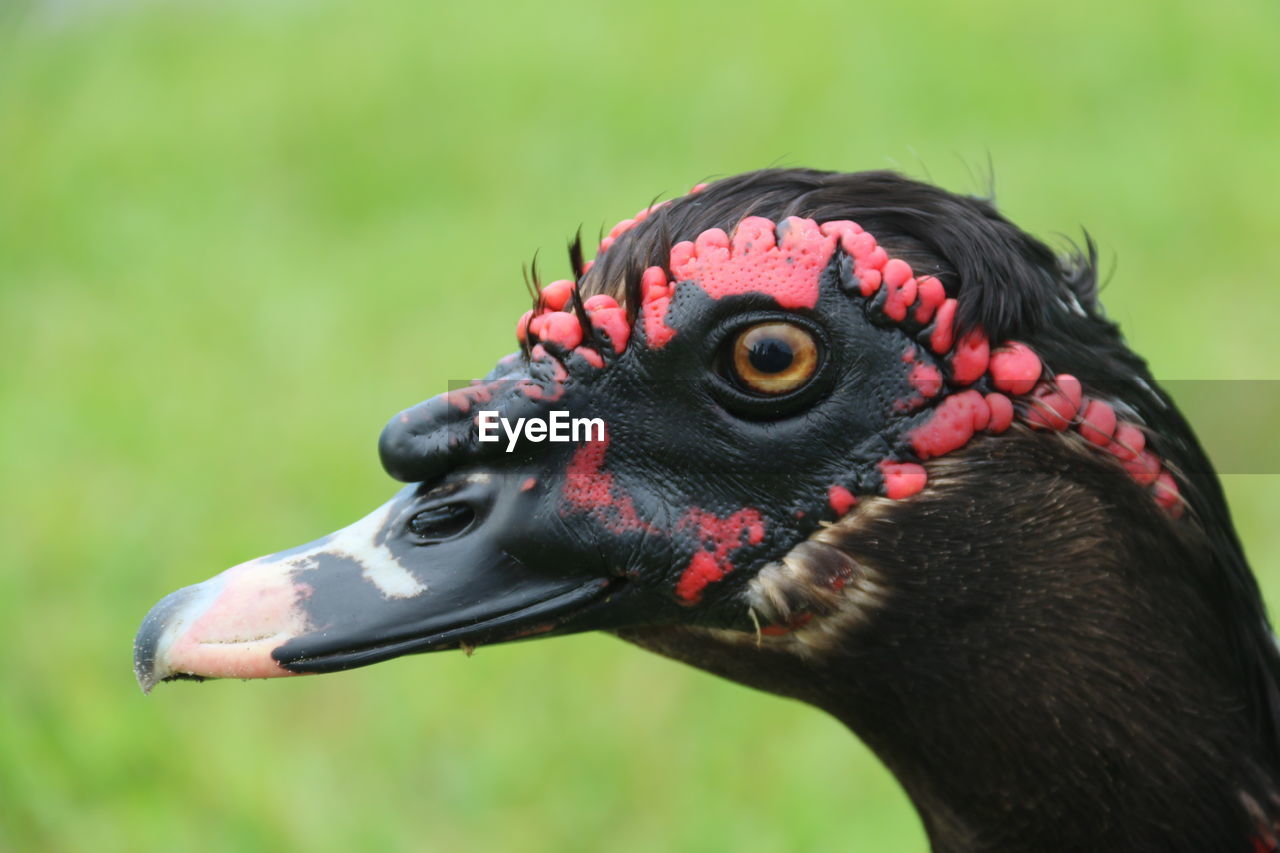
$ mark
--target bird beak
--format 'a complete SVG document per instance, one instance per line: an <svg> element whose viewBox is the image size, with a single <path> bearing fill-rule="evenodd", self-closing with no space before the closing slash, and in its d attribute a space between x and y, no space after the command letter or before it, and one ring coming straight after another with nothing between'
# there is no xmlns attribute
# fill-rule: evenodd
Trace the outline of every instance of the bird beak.
<svg viewBox="0 0 1280 853"><path fill-rule="evenodd" d="M446 488L411 485L366 518L313 543L238 565L204 582L175 591L153 607L141 625L134 646L135 674L144 693L161 681L184 678L262 678L349 669L409 653L439 650L601 627L588 613L608 599L619 581L556 567L534 569L512 554L511 531L519 531L532 514L526 491L510 476L483 474L459 479Z"/></svg>

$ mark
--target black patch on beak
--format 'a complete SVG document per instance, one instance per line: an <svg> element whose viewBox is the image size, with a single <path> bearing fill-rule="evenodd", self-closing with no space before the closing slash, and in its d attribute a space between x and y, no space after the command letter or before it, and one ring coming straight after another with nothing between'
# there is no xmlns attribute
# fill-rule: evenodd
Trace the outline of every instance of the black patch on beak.
<svg viewBox="0 0 1280 853"><path fill-rule="evenodd" d="M429 617L401 631L389 633L364 645L350 646L349 642L317 643L305 637L287 643L274 651L272 656L285 668L295 672L318 673L337 671L367 665L411 653L453 649L465 645L482 645L549 633L592 603L602 599L620 580L599 578L590 580L568 590L528 604L521 602L537 594L527 588L518 595L507 595L502 601L513 607L504 613L499 602L489 601L459 621L459 614L448 612Z"/></svg>
<svg viewBox="0 0 1280 853"><path fill-rule="evenodd" d="M531 531L553 526L540 519L534 499L513 477L484 472L429 488L406 489L390 507L380 528L368 531L368 542L350 542L337 535L330 549L308 555L292 575L293 583L309 591L299 603L311 630L278 646L271 657L289 671L318 673L353 668L407 654L498 642L554 632L624 582L589 573L571 560L558 559L550 548L537 549L533 566L514 554L527 552Z"/></svg>

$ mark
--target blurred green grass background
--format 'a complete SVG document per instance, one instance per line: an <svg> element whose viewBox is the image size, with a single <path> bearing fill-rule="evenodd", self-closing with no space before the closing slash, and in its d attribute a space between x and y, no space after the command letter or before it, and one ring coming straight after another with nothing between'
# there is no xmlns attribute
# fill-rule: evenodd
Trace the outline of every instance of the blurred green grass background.
<svg viewBox="0 0 1280 853"><path fill-rule="evenodd" d="M1028 4L1004 0L954 4L589 3L572 0L508 7L384 0L0 5L0 775L0 849L17 851L258 850L923 850L923 835L908 803L862 745L821 713L707 677L598 635L400 660L336 677L166 686L144 700L129 672L132 631L160 595L249 557L299 543L357 518L392 492L373 452L377 432L390 413L486 369L513 346L512 324L526 303L518 268L540 247L550 276L566 273L560 246L580 223L587 234L703 178L774 164L851 169L894 167L963 191L982 191L989 157L1003 209L1027 229L1050 238L1089 226L1113 275L1104 300L1161 379L1279 379L1280 72L1275 55L1280 10L1270 2ZM1225 477L1246 546L1273 604L1280 601L1277 476ZM1240 430L1274 434L1274 419L1242 413Z"/></svg>

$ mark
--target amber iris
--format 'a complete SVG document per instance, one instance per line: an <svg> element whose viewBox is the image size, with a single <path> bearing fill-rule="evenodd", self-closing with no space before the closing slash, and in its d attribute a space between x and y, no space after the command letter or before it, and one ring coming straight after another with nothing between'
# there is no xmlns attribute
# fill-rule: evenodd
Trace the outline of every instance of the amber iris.
<svg viewBox="0 0 1280 853"><path fill-rule="evenodd" d="M818 346L810 333L801 327L785 322L772 321L753 325L739 332L734 342L732 354L732 371L737 382L746 390L759 394L775 396L795 391L804 385L813 377L818 365Z"/></svg>

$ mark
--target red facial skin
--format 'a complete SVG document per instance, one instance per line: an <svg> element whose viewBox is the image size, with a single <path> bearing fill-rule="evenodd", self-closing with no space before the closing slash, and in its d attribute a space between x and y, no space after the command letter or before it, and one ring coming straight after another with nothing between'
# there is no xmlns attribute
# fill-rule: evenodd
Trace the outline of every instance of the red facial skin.
<svg viewBox="0 0 1280 853"><path fill-rule="evenodd" d="M908 377L910 383L922 397L927 398L935 397L941 392L943 385L943 377L936 367L931 364L921 362L916 364L912 367Z"/></svg>
<svg viewBox="0 0 1280 853"><path fill-rule="evenodd" d="M540 305L550 311L562 311L569 302L576 285L572 280L562 279L551 282L543 288L540 294Z"/></svg>
<svg viewBox="0 0 1280 853"><path fill-rule="evenodd" d="M914 304L918 295L918 284L912 274L911 268L906 262L899 259L891 259L886 262L882 271L882 282L887 294L883 309L885 315L896 322L902 322L906 317L908 308Z"/></svg>
<svg viewBox="0 0 1280 853"><path fill-rule="evenodd" d="M987 427L987 431L993 434L999 434L1005 432L1011 425L1015 415L1013 405L1009 398L1003 394L991 393L984 396L990 411L990 417Z"/></svg>
<svg viewBox="0 0 1280 853"><path fill-rule="evenodd" d="M885 485L886 496L895 500L904 499L921 491L927 483L927 473L923 466L915 463L899 463L885 460L880 466Z"/></svg>
<svg viewBox="0 0 1280 853"><path fill-rule="evenodd" d="M819 279L832 254L836 238L822 235L815 222L792 217L777 225L761 217L747 217L738 226L732 238L720 229L705 230L695 241L678 243L671 248L670 268L677 282L691 282L714 299L751 292L768 293L783 309L814 308L819 297Z"/></svg>
<svg viewBox="0 0 1280 853"><path fill-rule="evenodd" d="M946 299L945 288L939 280L931 276L922 276L917 281L917 303L915 307L914 316L915 321L922 325L928 324L933 318L938 309Z"/></svg>
<svg viewBox="0 0 1280 853"><path fill-rule="evenodd" d="M1127 423L1120 423L1116 429L1113 439L1107 447L1112 454L1123 461L1133 461L1145 450L1145 435L1135 425Z"/></svg>
<svg viewBox="0 0 1280 853"><path fill-rule="evenodd" d="M764 527L761 514L755 508L744 508L723 519L713 514L697 508L690 508L677 525L677 529L691 529L696 531L699 545L710 546L710 551L700 547L695 553L676 584L675 591L677 598L685 604L697 604L706 586L721 579L735 569L729 555L742 545L758 545L764 540Z"/></svg>
<svg viewBox="0 0 1280 853"><path fill-rule="evenodd" d="M958 304L955 299L947 298L940 305L934 317L934 327L929 338L930 348L936 353L940 355L950 351L954 342L953 329L954 319Z"/></svg>
<svg viewBox="0 0 1280 853"><path fill-rule="evenodd" d="M660 267L654 266L646 269L642 275L641 284L642 302L640 314L641 324L645 331L647 345L652 348L662 348L675 334L675 330L666 324L665 319L675 287L668 282L665 271Z"/></svg>
<svg viewBox="0 0 1280 853"><path fill-rule="evenodd" d="M602 441L586 442L576 450L567 468L563 494L567 507L576 511L590 513L609 531L619 533L635 530L651 532L653 528L639 517L632 499L627 494L615 494L613 475L602 468L609 442L607 433Z"/></svg>
<svg viewBox="0 0 1280 853"><path fill-rule="evenodd" d="M936 406L930 419L910 433L910 442L917 456L922 460L944 455L966 444L975 433L986 428L990 419L990 409L984 397L975 390L965 390L946 397Z"/></svg>
<svg viewBox="0 0 1280 853"><path fill-rule="evenodd" d="M837 517L845 515L857 501L856 497L845 487L837 484L829 487L828 494L828 501L833 511Z"/></svg>
<svg viewBox="0 0 1280 853"><path fill-rule="evenodd" d="M563 350L570 351L578 347L583 339L583 331L577 316L571 313L562 311L553 311L538 318L544 321L538 333L540 341L554 344Z"/></svg>
<svg viewBox="0 0 1280 853"><path fill-rule="evenodd" d="M991 375L993 385L998 389L1015 395L1027 394L1033 389L1041 377L1042 365L1039 358L1024 344L1013 342L1007 346L999 348L991 354L989 371Z"/></svg>
<svg viewBox="0 0 1280 853"><path fill-rule="evenodd" d="M1031 391L1031 405L1024 419L1034 427L1060 431L1069 427L1080 412L1083 400L1082 388L1078 379L1066 374L1058 374L1051 383L1045 382L1040 383Z"/></svg>
<svg viewBox="0 0 1280 853"><path fill-rule="evenodd" d="M1082 412L1080 424L1078 430L1085 439L1098 446L1105 447L1110 443L1117 426L1117 417L1111 406L1103 401L1094 399L1089 401Z"/></svg>
<svg viewBox="0 0 1280 853"><path fill-rule="evenodd" d="M952 380L960 384L970 384L983 376L987 371L989 363L989 346L985 335L973 332L958 342L951 356L951 364Z"/></svg>

